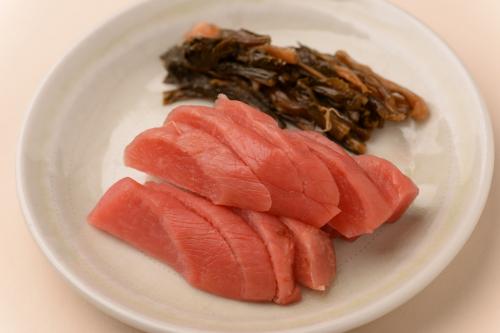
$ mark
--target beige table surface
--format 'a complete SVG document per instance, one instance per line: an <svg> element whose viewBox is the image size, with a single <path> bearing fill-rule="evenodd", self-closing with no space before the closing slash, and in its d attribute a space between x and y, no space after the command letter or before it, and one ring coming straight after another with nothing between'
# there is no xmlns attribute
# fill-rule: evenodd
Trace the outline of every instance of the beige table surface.
<svg viewBox="0 0 500 333"><path fill-rule="evenodd" d="M0 332L60 333L73 332L89 332L124 333L139 332L104 315L88 303L68 285L50 265L32 239L22 217L17 201L15 185L15 152L22 119L36 88L50 68L70 46L117 11L139 1L131 0L0 0L0 136L1 140L0 169L0 224ZM475 332L490 333L500 332L500 224L497 220L500 216L500 164L497 160L491 194L482 218L468 243L447 269L426 289L406 304L382 318L354 331L358 333L418 332L437 333ZM407 10L427 24L447 41L467 66L482 92L491 115L495 132L500 134L500 0L392 0L395 4ZM496 142L496 155L500 157L500 142Z"/></svg>

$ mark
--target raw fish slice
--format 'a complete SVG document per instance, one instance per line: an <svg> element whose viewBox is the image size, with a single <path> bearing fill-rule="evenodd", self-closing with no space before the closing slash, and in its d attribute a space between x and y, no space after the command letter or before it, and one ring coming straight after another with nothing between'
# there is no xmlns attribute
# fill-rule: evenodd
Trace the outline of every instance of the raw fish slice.
<svg viewBox="0 0 500 333"><path fill-rule="evenodd" d="M271 205L271 198L268 190L256 177L248 167L230 150L218 140L204 132L181 123L170 122L163 127L150 129L138 135L127 147L125 151L125 164L129 166L153 175L208 198L215 204L233 206L259 211L267 211Z"/></svg>
<svg viewBox="0 0 500 333"><path fill-rule="evenodd" d="M290 229L294 236L295 240L295 265L294 270L297 281L308 288L315 290L323 291L327 289L335 276L335 267L336 261L335 254L332 242L327 234L319 229L292 219L282 217L280 220Z"/></svg>
<svg viewBox="0 0 500 333"><path fill-rule="evenodd" d="M190 210L208 221L220 234L225 240L229 246L241 268L244 288L242 292L242 299L249 300L266 300L270 301L275 297L276 291L276 282L272 265L266 247L260 238L244 220L228 208L220 206L217 206L203 198L191 193L183 191L168 184L162 184L147 182L146 187L169 195L177 199Z"/></svg>
<svg viewBox="0 0 500 333"><path fill-rule="evenodd" d="M305 137L306 137L326 146L331 149L342 155L349 156L350 156L348 152L341 147L341 146L325 137L325 136L315 131L301 131L300 134Z"/></svg>
<svg viewBox="0 0 500 333"><path fill-rule="evenodd" d="M390 205L393 211L392 215L388 218L387 222L394 222L400 218L410 205L419 193L418 188L409 177L405 176L396 166L389 161L379 157L365 154L365 155L354 156L355 160L372 181L378 188L388 204ZM326 145L343 155L350 156L341 146L327 139L322 135L316 132L310 131L305 131L301 134Z"/></svg>
<svg viewBox="0 0 500 333"><path fill-rule="evenodd" d="M359 238L361 236L351 237L353 238L348 238L339 233L338 231L333 228L332 228L330 224L328 224L324 226L320 229L324 232L332 239L339 238L346 241L351 242L353 242Z"/></svg>
<svg viewBox="0 0 500 333"><path fill-rule="evenodd" d="M183 123L205 132L214 137L227 146L243 161L267 187L268 182L287 191L300 191L301 185L293 166L283 152L269 144L259 136L227 118L222 116L212 108L199 106L188 106L184 105L176 108L169 114L166 123L172 121Z"/></svg>
<svg viewBox="0 0 500 333"><path fill-rule="evenodd" d="M248 105L239 101L229 100L226 96L220 94L215 103L215 109L231 119L236 123L252 131L273 146L285 152L301 181L301 190L302 194L300 200L301 205L295 207L298 212L291 215L281 213L290 209L285 201L282 206L278 205L278 201L274 199L270 212L277 215L292 216L300 220L319 226L323 225L340 212L338 208L339 198L339 192L337 186L328 169L321 160L314 155L302 141L286 135L284 131L280 129L271 117Z"/></svg>
<svg viewBox="0 0 500 333"><path fill-rule="evenodd" d="M240 266L228 244L216 229L203 218L189 210L172 196L148 189L129 178L124 178L113 185L103 196L88 218L88 222L98 228L130 244L144 252L166 263L179 272L194 287L222 296L237 299L245 299L242 292L245 288Z"/></svg>
<svg viewBox="0 0 500 333"><path fill-rule="evenodd" d="M403 174L395 165L385 159L369 155L355 156L355 159L358 164L376 185L392 209L392 213L386 222L394 222L400 218L416 197L419 191L417 186L413 183L411 179Z"/></svg>
<svg viewBox="0 0 500 333"><path fill-rule="evenodd" d="M301 292L299 287L295 283L293 269L294 257L295 259L294 237L286 226L276 217L268 214L245 210L235 210L257 233L265 244L270 256L277 284L277 292L273 302L280 304L288 304L301 300Z"/></svg>
<svg viewBox="0 0 500 333"><path fill-rule="evenodd" d="M346 238L353 238L365 234L371 233L388 219L391 214L391 208L384 198L380 191L351 156L337 152L335 148L335 144L331 143L328 139L320 135L315 136L314 140L306 131L288 131L289 135L301 138L318 157L327 165L339 188L340 196L339 206L341 213L334 217L329 223L331 226Z"/></svg>
<svg viewBox="0 0 500 333"><path fill-rule="evenodd" d="M323 219L305 219L305 217L315 216L314 209L309 205L310 201L304 200L303 189L303 182L295 167L288 157L285 151L274 146L252 131L224 116L219 112L212 108L196 106L182 106L175 108L169 115L166 122L173 121L184 123L201 130L213 136L229 147L247 165L270 192L272 203L271 209L274 214L304 219L306 223L319 227L328 222Z"/></svg>

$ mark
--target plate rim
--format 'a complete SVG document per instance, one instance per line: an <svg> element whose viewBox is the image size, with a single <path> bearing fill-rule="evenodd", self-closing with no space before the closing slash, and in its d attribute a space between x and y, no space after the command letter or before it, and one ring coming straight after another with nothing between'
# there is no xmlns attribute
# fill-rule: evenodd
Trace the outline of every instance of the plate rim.
<svg viewBox="0 0 500 333"><path fill-rule="evenodd" d="M482 157L478 193L461 219L470 221L461 231L442 248L438 255L429 261L425 270L419 272L381 300L374 301L357 311L336 319L337 323L328 320L304 327L295 328L279 331L291 333L308 332L341 332L358 327L374 320L390 312L408 301L432 282L449 264L458 254L472 234L484 209L491 188L494 166L494 141L492 125L487 106L466 66L444 39L428 26L410 13L389 1L385 0L378 3L394 10L412 22L421 30L441 44L449 59L454 61L470 85L475 98L479 102L480 126L483 133L481 137L485 144L485 153ZM79 46L101 30L111 25L120 18L156 1L157 0L142 0L137 3L128 6L102 21L76 41L51 68L40 83L24 116L16 150L16 164L15 168L17 196L26 224L33 238L51 264L64 278L72 286L86 299L106 313L119 320L134 327L148 331L163 332L207 333L215 331L197 329L152 319L99 293L57 259L54 253L44 238L31 208L32 203L28 202L29 185L25 182L25 157L27 134L37 105L49 83L60 66L73 55Z"/></svg>

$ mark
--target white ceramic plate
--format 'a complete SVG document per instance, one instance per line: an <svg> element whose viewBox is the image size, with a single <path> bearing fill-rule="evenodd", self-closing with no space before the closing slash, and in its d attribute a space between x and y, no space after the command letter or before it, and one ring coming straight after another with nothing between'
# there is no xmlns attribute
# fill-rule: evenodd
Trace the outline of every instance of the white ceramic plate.
<svg viewBox="0 0 500 333"><path fill-rule="evenodd" d="M145 2L122 13L99 28L73 48L54 69L42 86L27 117L19 148L18 171L19 194L27 222L37 241L54 266L83 294L106 312L136 327L153 332L179 331L184 332L340 332L365 323L389 311L413 296L433 279L459 251L476 224L489 190L493 159L492 135L487 112L468 74L452 52L428 29L411 17L387 3L379 1L156 1ZM161 82L164 75L158 56L177 41L191 25L199 20L212 21L226 27L243 27L262 33L269 33L277 44L294 44L299 41L325 52L343 48L382 74L414 90L427 100L433 112L430 120L420 126L410 122L380 130L369 145L369 151L392 160L417 183L422 193L400 223L383 227L372 236L363 237L354 243L336 242L338 257L338 276L331 291L324 294L304 292L303 302L287 307L239 302L216 297L191 288L171 269L86 224L87 214L110 184L127 174L143 181L143 175L122 165L122 149L140 131L161 124L169 109L162 106L161 92L165 89Z"/></svg>

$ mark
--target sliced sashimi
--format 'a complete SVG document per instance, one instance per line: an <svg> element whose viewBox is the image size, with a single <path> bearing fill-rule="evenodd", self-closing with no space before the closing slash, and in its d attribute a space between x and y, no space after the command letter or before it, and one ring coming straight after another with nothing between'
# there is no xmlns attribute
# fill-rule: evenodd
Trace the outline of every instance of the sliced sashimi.
<svg viewBox="0 0 500 333"><path fill-rule="evenodd" d="M344 150L341 146L334 142L330 140L322 134L319 133L315 131L301 131L300 134L301 135L324 145L325 145L331 149L342 155L350 156L346 150Z"/></svg>
<svg viewBox="0 0 500 333"><path fill-rule="evenodd" d="M148 189L129 178L124 178L113 185L103 196L88 218L88 222L98 228L134 246L140 250L166 263L179 272L194 287L222 296L237 299L245 299L242 291L246 288L240 265L226 241L216 229L204 219L187 208L172 196Z"/></svg>
<svg viewBox="0 0 500 333"><path fill-rule="evenodd" d="M391 208L380 191L351 156L337 152L331 142L326 138L320 135L312 139L308 133L303 131L288 131L288 134L302 139L317 156L327 165L339 188L340 196L339 206L341 213L334 217L329 223L331 226L346 238L353 238L365 234L371 233L388 219L391 214Z"/></svg>
<svg viewBox="0 0 500 333"><path fill-rule="evenodd" d="M223 115L213 108L196 106L181 106L174 109L169 115L166 122L173 121L186 124L204 131L219 140L226 145L247 165L270 192L272 203L271 209L274 214L303 219L307 223L319 227L326 223L324 214L320 215L321 219L314 218L316 215L303 194L303 182L295 167L284 150L274 146L254 132Z"/></svg>
<svg viewBox="0 0 500 333"><path fill-rule="evenodd" d="M286 135L284 131L278 127L276 122L269 116L242 102L228 99L225 95L220 94L215 103L215 109L238 124L252 131L273 146L283 151L291 162L301 182L301 197L297 199L301 206L295 206L296 213L288 215L306 222L313 221L315 226L323 225L341 211L338 209L339 193L337 186L328 169L321 160L314 155L302 141ZM285 201L273 200L273 204L269 212L276 215L285 215L282 211L290 211L289 203Z"/></svg>
<svg viewBox="0 0 500 333"><path fill-rule="evenodd" d="M259 136L227 118L222 116L212 108L199 106L188 106L184 105L176 108L170 113L165 124L171 121L187 124L211 135L229 147L241 160L247 164L257 177L266 185L270 183L287 191L295 191L300 190L301 184L297 174L294 169L291 163L282 150L276 148L269 144Z"/></svg>
<svg viewBox="0 0 500 333"><path fill-rule="evenodd" d="M169 184L162 184L147 182L146 187L162 193L165 193L177 199L190 210L208 221L216 229L229 245L241 268L244 288L242 292L242 298L246 300L271 300L275 297L276 291L276 281L272 265L265 245L255 231L239 216L228 208L221 206L217 206L203 198L196 195L179 189Z"/></svg>
<svg viewBox="0 0 500 333"><path fill-rule="evenodd" d="M392 213L386 222L394 222L400 218L416 197L419 191L417 187L410 178L405 175L393 164L385 159L369 155L355 156L356 161L379 189L386 200L392 208Z"/></svg>
<svg viewBox="0 0 500 333"><path fill-rule="evenodd" d="M300 288L295 284L294 273L294 265L295 252L294 237L286 226L276 217L269 214L239 209L235 210L257 233L265 244L270 256L277 284L277 293L274 302L278 304L288 304L301 300L301 295Z"/></svg>
<svg viewBox="0 0 500 333"><path fill-rule="evenodd" d="M353 242L359 238L361 236L351 237L353 238L348 238L344 236L332 227L330 226L332 225L328 224L324 226L320 229L324 232L332 239L339 238L346 241Z"/></svg>
<svg viewBox="0 0 500 333"><path fill-rule="evenodd" d="M214 204L234 206L259 211L267 211L271 206L271 198L268 190L256 177L246 164L241 161L227 146L208 134L182 123L170 122L163 127L150 129L138 135L125 149L125 164L129 166L166 180L174 184L199 194L211 200Z"/></svg>
<svg viewBox="0 0 500 333"><path fill-rule="evenodd" d="M180 123L184 123L203 131L214 137L229 147L243 162L247 164L254 173L267 187L268 183L274 184L278 187L288 191L295 191L299 190L301 185L293 166L282 151L273 147L257 135L241 126L222 116L212 108L197 106L184 106L176 107L170 114L164 124L168 124L171 120Z"/></svg>
<svg viewBox="0 0 500 333"><path fill-rule="evenodd" d="M290 229L294 236L295 242L295 257L294 270L297 281L308 288L315 290L323 291L327 289L335 276L335 271L336 259L333 244L329 237L325 232L299 221L282 217L279 219Z"/></svg>
<svg viewBox="0 0 500 333"><path fill-rule="evenodd" d="M254 107L252 106L237 100L230 100L227 96L223 94L219 94L215 102L214 108L227 114L232 117L236 116L240 118L232 118L239 122L248 122L250 119L252 124L259 127L259 124L263 124L272 128L279 128L279 127L275 119Z"/></svg>

